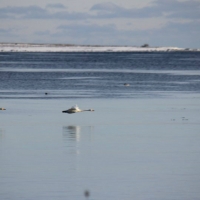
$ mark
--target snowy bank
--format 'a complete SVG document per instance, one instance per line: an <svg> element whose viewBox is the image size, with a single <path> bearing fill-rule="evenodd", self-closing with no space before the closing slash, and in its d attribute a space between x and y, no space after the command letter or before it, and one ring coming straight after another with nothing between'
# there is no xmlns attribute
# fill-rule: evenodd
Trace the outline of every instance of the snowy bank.
<svg viewBox="0 0 200 200"><path fill-rule="evenodd" d="M0 52L152 52L159 51L163 52L168 51L200 51L200 49L192 49L186 48L188 49L183 48L171 47L144 47L124 46L98 46L92 45L94 46L84 45L75 45L55 44L35 44L15 43L0 43Z"/></svg>

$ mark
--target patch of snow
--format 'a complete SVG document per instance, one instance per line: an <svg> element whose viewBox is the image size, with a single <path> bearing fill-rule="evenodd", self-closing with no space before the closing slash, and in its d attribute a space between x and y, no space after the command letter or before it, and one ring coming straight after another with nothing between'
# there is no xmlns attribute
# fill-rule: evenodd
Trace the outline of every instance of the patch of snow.
<svg viewBox="0 0 200 200"><path fill-rule="evenodd" d="M98 46L92 45L94 46L86 45L75 45L55 44L38 44L18 43L0 43L0 52L154 52L159 51L157 52L176 51L200 51L200 49L189 49L174 47L144 47L124 46Z"/></svg>

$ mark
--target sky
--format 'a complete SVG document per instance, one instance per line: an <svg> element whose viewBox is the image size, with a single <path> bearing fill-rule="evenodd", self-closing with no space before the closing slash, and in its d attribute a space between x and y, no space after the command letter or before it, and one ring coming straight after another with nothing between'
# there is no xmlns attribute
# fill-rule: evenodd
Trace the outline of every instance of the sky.
<svg viewBox="0 0 200 200"><path fill-rule="evenodd" d="M153 47L162 46L188 48L200 48L200 0L110 0L34 0L0 0L0 42L29 43L42 43L65 44L88 45L111 45L134 46L140 46L144 44L148 44Z"/></svg>

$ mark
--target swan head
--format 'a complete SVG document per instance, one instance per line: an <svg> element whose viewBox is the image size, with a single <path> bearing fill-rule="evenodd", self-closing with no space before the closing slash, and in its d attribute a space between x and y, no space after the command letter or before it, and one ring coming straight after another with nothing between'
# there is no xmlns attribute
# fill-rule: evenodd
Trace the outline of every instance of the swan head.
<svg viewBox="0 0 200 200"><path fill-rule="evenodd" d="M90 109L87 111L94 111L94 109Z"/></svg>

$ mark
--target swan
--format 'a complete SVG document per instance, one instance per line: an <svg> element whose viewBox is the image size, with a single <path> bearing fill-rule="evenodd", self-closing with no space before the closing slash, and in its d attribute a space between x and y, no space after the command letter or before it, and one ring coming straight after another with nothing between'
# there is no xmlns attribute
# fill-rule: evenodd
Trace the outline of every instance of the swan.
<svg viewBox="0 0 200 200"><path fill-rule="evenodd" d="M62 111L62 113L66 113L71 114L79 112L88 111L95 111L93 109L83 110L81 110L76 104L74 107L73 105L70 109Z"/></svg>

